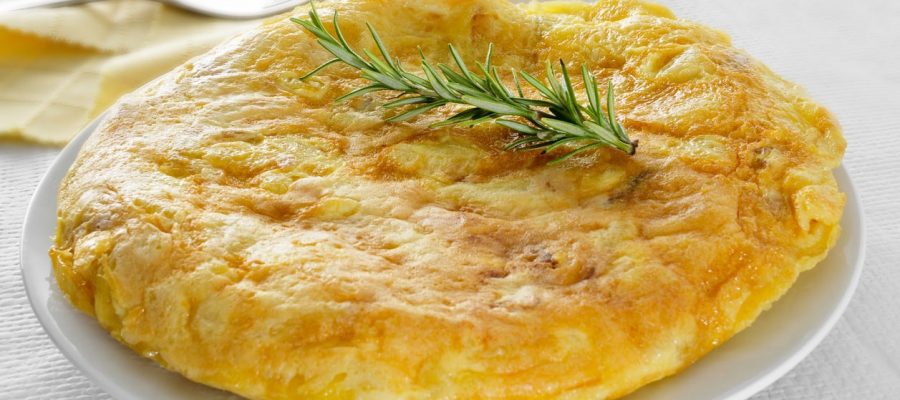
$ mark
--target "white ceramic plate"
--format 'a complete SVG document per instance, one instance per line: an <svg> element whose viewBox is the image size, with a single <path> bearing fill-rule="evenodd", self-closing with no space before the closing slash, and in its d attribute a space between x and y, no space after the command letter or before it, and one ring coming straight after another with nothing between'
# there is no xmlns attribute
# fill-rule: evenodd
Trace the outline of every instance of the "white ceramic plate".
<svg viewBox="0 0 900 400"><path fill-rule="evenodd" d="M842 221L843 231L841 238L826 260L811 271L803 274L789 292L749 328L681 373L648 386L629 396L627 400L674 399L744 399L764 388L786 373L804 358L826 336L846 307L857 285L863 264L865 239L859 199L845 169L838 168L835 175L848 200ZM238 397L191 382L177 374L166 371L151 361L140 357L113 339L92 319L73 308L62 295L55 282L47 252L51 245L56 223L56 196L59 185L84 142L100 123L98 119L85 128L62 152L39 184L26 214L21 251L22 268L27 292L32 306L44 328L66 356L106 391L119 400L183 399L198 400L238 399Z"/></svg>

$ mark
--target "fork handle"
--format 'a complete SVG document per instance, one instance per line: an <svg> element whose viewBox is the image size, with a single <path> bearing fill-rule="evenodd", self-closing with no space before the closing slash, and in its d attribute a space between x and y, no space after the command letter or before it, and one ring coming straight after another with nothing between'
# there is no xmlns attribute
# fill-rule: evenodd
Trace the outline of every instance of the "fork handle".
<svg viewBox="0 0 900 400"><path fill-rule="evenodd" d="M29 9L48 7L55 7L78 4L90 2L95 0L7 0L3 1L0 1L0 12L4 12Z"/></svg>

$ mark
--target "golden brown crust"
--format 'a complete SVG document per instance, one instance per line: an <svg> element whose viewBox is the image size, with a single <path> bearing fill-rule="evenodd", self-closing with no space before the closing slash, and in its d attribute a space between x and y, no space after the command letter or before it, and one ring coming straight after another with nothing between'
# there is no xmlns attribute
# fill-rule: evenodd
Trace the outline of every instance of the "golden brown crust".
<svg viewBox="0 0 900 400"><path fill-rule="evenodd" d="M468 59L483 54L488 42L496 44L496 63L536 72L543 60L563 58L573 66L585 62L601 82L613 81L623 124L641 144L635 157L604 148L552 166L546 163L555 156L502 151L513 135L497 127L426 129L453 110L428 114L410 123L384 124L378 99L362 98L337 106L331 99L362 83L349 68L334 67L307 85L295 77L328 58L310 36L281 17L222 45L122 100L85 146L59 192L59 230L52 254L57 280L75 306L91 314L120 341L189 378L255 399L320 398L615 398L685 367L745 327L789 288L800 272L814 266L835 242L844 200L830 171L840 163L845 143L832 117L797 88L732 46L724 34L674 17L660 6L632 1L514 5L498 0L362 0L319 4L323 18L338 8L349 41L371 47L361 25L368 19L404 61L414 63L418 44L431 59L446 60L446 43L455 43Z"/></svg>

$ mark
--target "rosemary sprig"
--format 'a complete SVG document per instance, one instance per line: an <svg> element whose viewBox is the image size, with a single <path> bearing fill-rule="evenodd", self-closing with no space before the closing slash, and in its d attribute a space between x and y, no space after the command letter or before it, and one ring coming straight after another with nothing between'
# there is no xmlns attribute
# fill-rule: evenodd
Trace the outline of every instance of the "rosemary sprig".
<svg viewBox="0 0 900 400"><path fill-rule="evenodd" d="M334 35L326 29L312 3L308 20L290 19L317 37L317 43L336 57L319 66L299 79L304 80L314 75L329 65L340 62L360 70L362 77L373 83L336 98L338 102L376 91L401 91L397 99L381 106L386 109L414 106L386 120L392 122L404 121L439 107L452 103L466 105L471 107L431 126L438 127L453 125L470 126L490 121L518 132L522 137L506 145L506 149L519 150L540 149L545 154L569 143L580 145L551 162L559 162L588 149L604 146L616 148L629 154L635 154L637 142L629 139L623 127L616 118L612 83L607 86L605 112L602 106L596 80L584 65L581 69L588 105L579 104L565 63L560 59L562 82L558 79L551 62L546 63L546 85L527 72L512 70L516 92L511 91L501 82L499 69L491 64L493 45L489 45L484 63L476 63L480 74L471 72L453 44L449 45L450 53L458 71L444 64L431 65L420 49L421 65L424 77L405 71L399 60L392 57L375 29L367 23L368 29L376 44L380 58L368 50L359 53L348 44L340 28L336 10L333 19ZM525 99L519 76L540 93L541 99Z"/></svg>

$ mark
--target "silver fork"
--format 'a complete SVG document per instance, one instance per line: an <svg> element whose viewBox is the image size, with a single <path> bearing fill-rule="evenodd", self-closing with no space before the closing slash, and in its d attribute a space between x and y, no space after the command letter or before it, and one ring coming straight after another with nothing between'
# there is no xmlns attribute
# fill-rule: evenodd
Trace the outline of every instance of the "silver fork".
<svg viewBox="0 0 900 400"><path fill-rule="evenodd" d="M217 0L213 1L205 0L156 0L173 6L189 10L197 13L216 17L234 19L248 19L264 17L280 13L307 2L309 0ZM91 2L97 0L0 0L0 12L12 11L45 7L57 7Z"/></svg>

